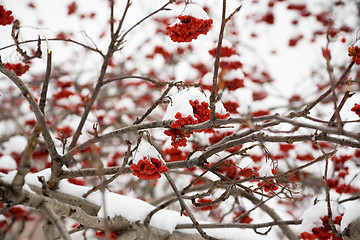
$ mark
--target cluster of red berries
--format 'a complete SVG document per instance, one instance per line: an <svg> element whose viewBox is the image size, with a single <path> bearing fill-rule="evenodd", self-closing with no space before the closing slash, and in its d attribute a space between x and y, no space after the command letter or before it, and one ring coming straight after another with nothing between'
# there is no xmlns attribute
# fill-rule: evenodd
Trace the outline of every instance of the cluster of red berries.
<svg viewBox="0 0 360 240"><path fill-rule="evenodd" d="M20 63L15 64L7 63L5 64L5 68L9 70L14 72L17 76L21 76L22 75L29 70L30 66L28 65L23 65Z"/></svg>
<svg viewBox="0 0 360 240"><path fill-rule="evenodd" d="M250 223L254 220L251 217L250 218L248 213L247 215L245 215L239 219L239 222L242 223ZM237 219L240 216L246 212L244 211L234 211L235 217L234 215L233 220Z"/></svg>
<svg viewBox="0 0 360 240"><path fill-rule="evenodd" d="M360 105L359 104L355 104L353 108L350 110L354 112L360 117Z"/></svg>
<svg viewBox="0 0 360 240"><path fill-rule="evenodd" d="M303 232L297 237L300 239L312 240L314 239L329 240L327 239L338 240L342 240L342 237L338 237L334 235L329 224L329 221L328 216L323 216L325 217L321 218L323 225L319 227L315 227L313 228L311 233L307 232ZM341 215L336 217L333 221L334 224L339 225L340 225L342 218L343 214Z"/></svg>
<svg viewBox="0 0 360 240"><path fill-rule="evenodd" d="M99 230L94 234L99 238L105 238L106 236L106 235L105 231L101 230ZM118 233L112 231L110 234L110 239L113 240L117 239L119 235L120 234L116 234Z"/></svg>
<svg viewBox="0 0 360 240"><path fill-rule="evenodd" d="M171 145L175 148L182 147L187 145L185 137L190 137L190 132L185 133L185 131L179 129L183 126L195 124L196 122L193 118L193 117L189 115L188 117L182 117L181 113L179 112L174 116L177 120L171 124L172 129L165 130L164 132L166 135L171 137Z"/></svg>
<svg viewBox="0 0 360 240"><path fill-rule="evenodd" d="M8 10L7 12L5 9L1 4L0 7L0 25L5 26L11 24L14 19L15 18L11 15L12 13L12 11Z"/></svg>
<svg viewBox="0 0 360 240"><path fill-rule="evenodd" d="M204 101L200 104L198 100L192 101L194 100L189 100L190 105L192 106L194 115L196 119L195 119L190 115L184 118L180 112L175 115L176 121L171 124L171 129L163 131L168 136L170 136L172 141L171 144L174 148L182 147L187 145L186 138L190 137L191 132L184 133L186 132L179 129L186 125L192 125L202 123L209 120L211 116L211 111L209 108L209 104ZM224 119L230 116L230 113L222 114L216 113L216 116L220 119ZM212 133L215 131L212 129L206 129L202 130L195 131L198 132L205 132Z"/></svg>
<svg viewBox="0 0 360 240"><path fill-rule="evenodd" d="M357 65L360 65L360 48L356 46L353 46L348 48L348 54Z"/></svg>
<svg viewBox="0 0 360 240"><path fill-rule="evenodd" d="M189 102L193 109L194 115L196 117L197 121L197 123L201 123L206 121L210 119L211 115L211 112L209 108L209 104L205 102L204 101L200 104L198 100L192 101L191 99Z"/></svg>
<svg viewBox="0 0 360 240"><path fill-rule="evenodd" d="M279 188L278 187L274 181L273 179L266 181L262 181L257 184L259 188L260 188L264 189L265 192L274 191L275 191Z"/></svg>
<svg viewBox="0 0 360 240"><path fill-rule="evenodd" d="M201 34L202 34L206 35L211 27L213 20L211 19L199 19L192 16L187 15L183 16L181 15L177 18L182 22L172 25L166 27L166 28L172 41L177 42L190 42L194 39L198 39L196 38Z"/></svg>
<svg viewBox="0 0 360 240"><path fill-rule="evenodd" d="M228 47L221 47L220 53L220 57L229 57L236 53L236 50L234 48ZM216 57L216 54L217 48L212 48L214 49L209 50L209 54L210 54L214 57Z"/></svg>
<svg viewBox="0 0 360 240"><path fill-rule="evenodd" d="M150 160L146 157L144 157L144 158L140 160L135 164L135 163L131 165L132 174L144 180L156 179L161 177L160 173L168 172L169 170L167 166L160 160L155 158L151 158Z"/></svg>

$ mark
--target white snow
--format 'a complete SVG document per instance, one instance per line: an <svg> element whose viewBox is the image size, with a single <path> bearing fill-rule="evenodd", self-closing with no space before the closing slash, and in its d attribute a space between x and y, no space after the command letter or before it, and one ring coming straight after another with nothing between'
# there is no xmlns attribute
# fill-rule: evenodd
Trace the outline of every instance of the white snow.
<svg viewBox="0 0 360 240"><path fill-rule="evenodd" d="M272 172L271 161L269 160L265 161L263 161L262 165L258 172L260 177L262 177L273 176Z"/></svg>
<svg viewBox="0 0 360 240"><path fill-rule="evenodd" d="M191 116L195 119L194 112L193 114L193 109L189 101L194 100L192 101L198 100L200 104L203 101L209 104L209 100L210 92L208 91L201 92L198 88L188 88L190 89L185 89L175 94L170 96L171 100L164 115L163 120L176 120L175 117L176 113L179 112L184 116ZM226 114L227 112L222 103L220 101L215 104L216 112L220 114Z"/></svg>
<svg viewBox="0 0 360 240"><path fill-rule="evenodd" d="M21 152L25 149L27 142L27 141L26 137L22 136L14 136L9 139L9 141L4 142L3 145L4 149L6 149L6 153L10 154L12 152Z"/></svg>
<svg viewBox="0 0 360 240"><path fill-rule="evenodd" d="M175 117L176 113L179 112L184 116L189 116L189 115L195 118L192 107L189 102L189 100L197 100L200 102L204 101L208 103L208 101L205 95L197 89L195 88L191 88L189 89L185 89L171 96L170 95L171 100L168 106L165 114L163 118L163 120L176 120Z"/></svg>
<svg viewBox="0 0 360 240"><path fill-rule="evenodd" d="M182 13L181 15L185 16L187 15L192 16L196 18L205 20L209 19L209 17L205 11L204 12L203 8L195 4L187 4L185 9Z"/></svg>
<svg viewBox="0 0 360 240"><path fill-rule="evenodd" d="M152 158L156 158L164 162L161 155L156 148L147 141L148 140L142 139L138 146L138 148L134 152L132 158L133 162L136 163L140 160L141 160L145 157L149 158L148 159Z"/></svg>
<svg viewBox="0 0 360 240"><path fill-rule="evenodd" d="M350 223L356 219L360 217L359 204L358 200L357 202L353 202L353 205L346 209L346 210L343 216L341 223L341 231L342 231L346 228L347 228Z"/></svg>
<svg viewBox="0 0 360 240"><path fill-rule="evenodd" d="M8 155L3 155L5 156L0 157L0 168L5 169L11 170L15 170L17 167L17 165L15 161L12 157Z"/></svg>

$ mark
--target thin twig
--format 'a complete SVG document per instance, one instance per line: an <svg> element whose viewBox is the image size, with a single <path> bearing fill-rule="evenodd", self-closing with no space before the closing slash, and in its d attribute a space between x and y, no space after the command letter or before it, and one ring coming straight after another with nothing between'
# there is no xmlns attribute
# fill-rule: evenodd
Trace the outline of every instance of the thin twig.
<svg viewBox="0 0 360 240"><path fill-rule="evenodd" d="M128 160L131 155L131 144L132 143L128 142L128 148L126 153L126 157L124 159L122 164L117 173L110 178L106 180L103 180L102 183L96 186L95 186L82 196L84 197L82 198L87 198L90 194L98 190L102 187L106 187L107 186L119 176L123 173L126 166L128 162Z"/></svg>
<svg viewBox="0 0 360 240"><path fill-rule="evenodd" d="M52 38L47 39L45 38L41 38L39 39L28 40L24 41L18 42L18 45L20 45L28 43L36 42L41 41L41 42L46 41L61 41L73 43L77 45L81 46L85 48L98 53L103 56L105 55L99 50L100 49L90 47L84 44L71 39ZM0 48L0 51L4 50L8 48L16 46L16 44L11 44L4 47Z"/></svg>
<svg viewBox="0 0 360 240"><path fill-rule="evenodd" d="M241 223L235 223L215 224L200 224L201 227L210 229L213 228L253 228L251 229L263 228L272 226L291 225L298 225L302 223L302 220L278 220L280 221L275 221L264 223L253 224ZM178 224L175 229L190 229L195 227L191 224Z"/></svg>
<svg viewBox="0 0 360 240"><path fill-rule="evenodd" d="M222 17L220 30L215 60L214 65L214 69L212 85L211 93L210 97L210 101L211 119L213 121L216 119L215 106L217 99L216 93L217 89L217 84L219 67L220 63L220 56L225 27L227 21L226 20L226 0L223 0L222 11Z"/></svg>
<svg viewBox="0 0 360 240"><path fill-rule="evenodd" d="M168 173L164 173L168 181L176 195L178 199L182 209L185 210L189 217L193 223L192 225L199 233L203 238L211 240L216 240L216 238L211 237L206 234L202 229L194 216L191 211L186 204L183 199L174 182Z"/></svg>
<svg viewBox="0 0 360 240"><path fill-rule="evenodd" d="M43 84L42 89L40 96L39 106L41 111L45 116L45 109L47 96L47 92L50 78L51 71L52 57L52 52L50 51L48 51L47 57L47 61L45 77Z"/></svg>

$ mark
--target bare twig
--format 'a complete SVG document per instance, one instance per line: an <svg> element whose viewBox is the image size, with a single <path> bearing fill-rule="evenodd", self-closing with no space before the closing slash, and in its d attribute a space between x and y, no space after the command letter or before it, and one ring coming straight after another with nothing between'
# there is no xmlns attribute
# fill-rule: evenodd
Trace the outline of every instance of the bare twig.
<svg viewBox="0 0 360 240"><path fill-rule="evenodd" d="M226 18L226 0L223 0L222 11L222 17L218 42L216 53L216 55L214 65L214 69L212 85L211 93L210 97L210 101L211 119L213 121L216 119L215 106L217 99L216 93L217 89L218 74L220 62L220 56L225 27L226 23L227 23Z"/></svg>
<svg viewBox="0 0 360 240"><path fill-rule="evenodd" d="M124 172L124 170L128 162L128 160L131 155L131 144L132 143L128 142L128 148L126 153L126 157L124 159L122 164L117 173L110 178L106 180L102 181L102 183L96 186L95 186L82 196L84 197L82 198L87 198L90 194L98 190L102 187L104 188L105 187L108 185Z"/></svg>
<svg viewBox="0 0 360 240"><path fill-rule="evenodd" d="M45 110L47 94L48 86L50 78L51 69L52 59L52 53L50 50L47 55L47 63L45 77L40 96L39 106L41 111L45 116Z"/></svg>
<svg viewBox="0 0 360 240"><path fill-rule="evenodd" d="M168 181L176 195L178 199L182 209L185 210L189 217L193 223L193 226L199 233L204 239L215 240L217 239L212 237L211 237L206 234L199 225L199 224L189 208L188 207L184 201L181 195L172 179L169 175L168 173L164 173Z"/></svg>
<svg viewBox="0 0 360 240"><path fill-rule="evenodd" d="M213 228L250 228L255 229L268 227L272 226L291 225L298 225L302 223L302 220L277 220L279 221L275 221L264 223L252 224L242 223L238 223L210 224L200 224L201 227L210 229ZM176 229L186 229L193 228L195 227L191 224L180 224L176 226Z"/></svg>

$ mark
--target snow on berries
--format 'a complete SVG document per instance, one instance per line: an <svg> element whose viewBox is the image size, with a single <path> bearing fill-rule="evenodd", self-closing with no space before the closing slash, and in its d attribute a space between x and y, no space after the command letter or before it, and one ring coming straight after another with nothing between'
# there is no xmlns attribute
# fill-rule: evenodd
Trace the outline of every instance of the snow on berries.
<svg viewBox="0 0 360 240"><path fill-rule="evenodd" d="M134 175L144 180L156 179L161 177L161 173L168 172L169 170L164 161L161 155L154 146L145 140L141 140L133 154L131 169L133 174Z"/></svg>
<svg viewBox="0 0 360 240"><path fill-rule="evenodd" d="M183 13L177 17L177 20L172 24L166 27L167 30L172 41L181 43L182 42L190 42L195 39L202 34L206 35L212 26L213 20L209 18L205 11L201 7L194 4L187 4L185 9Z"/></svg>
<svg viewBox="0 0 360 240"><path fill-rule="evenodd" d="M8 10L7 12L6 9L5 10L4 6L0 5L0 25L4 26L9 25L13 22L14 18L11 14L12 14L12 11Z"/></svg>
<svg viewBox="0 0 360 240"><path fill-rule="evenodd" d="M326 201L321 201L306 210L302 215L303 220L299 228L299 233L298 239L329 239L338 240L342 239L335 236L330 227L328 217L328 210ZM334 202L330 202L331 207L333 216L333 222L338 231L340 230L340 224L342 227L342 217L344 214L345 209L340 205Z"/></svg>

